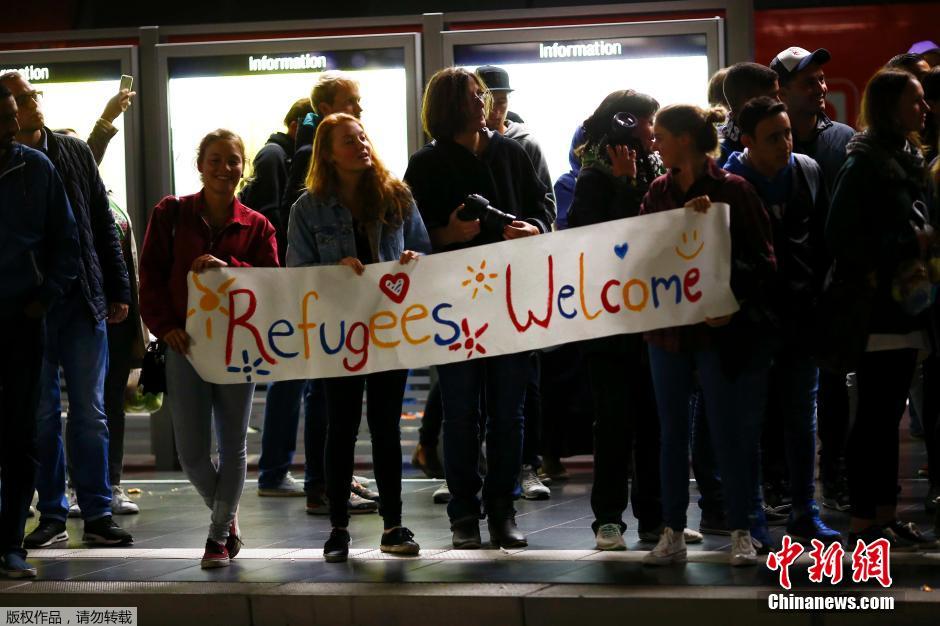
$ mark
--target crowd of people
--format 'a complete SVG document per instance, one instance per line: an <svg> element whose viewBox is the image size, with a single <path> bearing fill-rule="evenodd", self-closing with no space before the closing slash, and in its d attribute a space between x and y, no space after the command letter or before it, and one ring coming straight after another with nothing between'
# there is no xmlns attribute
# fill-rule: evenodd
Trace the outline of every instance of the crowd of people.
<svg viewBox="0 0 940 626"><path fill-rule="evenodd" d="M420 115L429 143L412 155L402 180L387 171L360 118L359 84L340 72L323 72L308 98L299 99L249 166L243 141L234 130L217 129L203 136L195 159L203 187L193 195L166 197L151 211L139 260L128 213L112 201L96 168L116 130L111 124L130 104L134 94L124 89L109 102L88 141L45 125L41 93L17 72L0 75L0 341L10 356L0 367L0 575L35 577L25 551L67 541L66 517L81 516L88 545L128 545L134 540L112 517L140 510L121 488L125 387L151 333L166 345L167 398L181 467L211 512L202 567L226 567L244 545L237 515L247 473L247 435L254 384L210 384L188 361L187 274L216 268L343 265L352 285L370 263L413 263L418 257L674 209L708 212L716 201L730 205L731 287L740 310L692 325L588 341L572 346L565 377L582 380L594 419L592 526L598 550L624 550L624 513L631 500L648 566L681 563L703 534L730 535L730 565L751 565L775 547L767 527L781 524L795 541L841 542L843 534L822 522L817 497L817 455L822 505L847 514L847 542L886 540L896 552L939 549L936 536L898 518L899 423L909 403L926 439L930 488L923 506L936 511L940 485L940 414L935 293L940 280L938 121L940 117L940 69L935 47L894 57L873 75L864 91L857 131L826 116L826 51L788 47L766 65L740 62L715 74L708 89L711 108L660 102L631 88L612 92L574 132L569 171L553 183L536 136L509 107L510 76L499 67L445 68L429 78ZM348 559L350 514L378 512L385 522L379 549L390 554L418 555L420 546L403 522L401 412L408 371L398 370L335 378L276 382L267 389L257 492L262 497L305 497L307 513L329 516L332 530L322 552L329 563ZM549 355L520 353L436 366L414 465L445 481L433 499L446 503L456 550L482 547L481 518L493 547L520 548L528 543L516 523L515 499L551 497L547 477L563 475L557 457L544 459L542 393L557 387L558 367L542 368ZM377 491L352 472L364 394ZM475 193L512 217L503 224L466 218L463 201ZM290 474L302 404L306 466L302 483ZM700 529L687 527L690 464L700 493ZM68 389L68 427L62 439L60 371ZM39 525L23 537L36 490Z"/></svg>

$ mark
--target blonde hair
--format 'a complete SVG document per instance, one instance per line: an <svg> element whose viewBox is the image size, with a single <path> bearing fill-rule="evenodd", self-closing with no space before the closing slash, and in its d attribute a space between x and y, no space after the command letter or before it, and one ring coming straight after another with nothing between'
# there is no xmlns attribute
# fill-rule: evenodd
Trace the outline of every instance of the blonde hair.
<svg viewBox="0 0 940 626"><path fill-rule="evenodd" d="M322 103L332 104L337 94L343 90L351 90L358 87L358 82L346 74L338 71L328 71L321 74L317 82L312 89L310 97L310 103L314 113L320 114L319 105Z"/></svg>
<svg viewBox="0 0 940 626"><path fill-rule="evenodd" d="M413 201L412 195L407 185L393 176L384 165L373 148L371 152L372 167L365 172L359 181L356 192L363 201L364 212L361 221L367 225L378 221L384 224L400 225L409 214ZM339 182L335 166L331 160L333 148L333 133L340 125L349 122L356 124L365 131L361 121L353 116L345 113L335 113L324 118L318 125L315 136L310 164L305 182L307 191L318 198L324 199L338 192Z"/></svg>
<svg viewBox="0 0 940 626"><path fill-rule="evenodd" d="M655 118L655 123L663 127L674 135L688 134L692 137L696 150L710 156L714 156L719 147L716 125L724 121L726 117L725 111L719 107L705 109L692 105L677 104L665 107L658 112Z"/></svg>

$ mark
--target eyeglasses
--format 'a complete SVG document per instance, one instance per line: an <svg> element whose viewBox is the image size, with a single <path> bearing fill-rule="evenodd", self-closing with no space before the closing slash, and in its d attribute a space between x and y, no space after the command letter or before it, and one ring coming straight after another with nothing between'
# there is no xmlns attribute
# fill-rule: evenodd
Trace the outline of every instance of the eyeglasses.
<svg viewBox="0 0 940 626"><path fill-rule="evenodd" d="M18 106L23 106L30 100L36 103L39 103L43 96L43 91L37 90L30 90L15 97L14 100Z"/></svg>

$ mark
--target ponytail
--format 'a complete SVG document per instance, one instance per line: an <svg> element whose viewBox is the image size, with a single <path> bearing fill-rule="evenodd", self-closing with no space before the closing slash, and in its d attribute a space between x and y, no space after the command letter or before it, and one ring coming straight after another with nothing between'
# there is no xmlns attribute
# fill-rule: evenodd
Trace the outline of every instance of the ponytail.
<svg viewBox="0 0 940 626"><path fill-rule="evenodd" d="M705 109L692 105L684 105L680 104L664 107L656 116L655 122L674 135L689 134L693 139L695 148L704 154L711 155L717 151L719 145L716 125L726 120L726 112L720 107Z"/></svg>

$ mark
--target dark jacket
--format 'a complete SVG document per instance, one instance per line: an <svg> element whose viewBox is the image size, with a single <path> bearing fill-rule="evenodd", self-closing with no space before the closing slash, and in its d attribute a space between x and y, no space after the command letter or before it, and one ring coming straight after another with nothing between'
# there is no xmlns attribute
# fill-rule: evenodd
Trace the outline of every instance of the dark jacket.
<svg viewBox="0 0 940 626"><path fill-rule="evenodd" d="M655 154L642 159L638 165L638 175L636 179L614 176L608 164L587 159L577 178L572 201L567 215L568 227L577 227L637 216L640 210L642 201L651 183L662 171L662 163ZM634 352L643 346L637 335L621 334L580 342L586 352Z"/></svg>
<svg viewBox="0 0 940 626"><path fill-rule="evenodd" d="M47 155L62 178L77 226L81 261L78 271L78 281L77 285L96 322L104 319L108 313L108 305L112 303L129 304L131 299L128 275L105 187L99 175L97 165L91 151L85 142L79 139L54 133L45 127L44 131L47 144Z"/></svg>
<svg viewBox="0 0 940 626"><path fill-rule="evenodd" d="M297 132L287 178L281 198L279 222L285 229L290 222L290 215L294 204L306 191L306 179L312 156L312 145L321 116L312 112L307 114L302 124L298 126ZM286 249L280 254L286 254Z"/></svg>
<svg viewBox="0 0 940 626"><path fill-rule="evenodd" d="M294 153L294 141L288 134L277 132L271 135L264 146L258 151L252 163L252 176L239 195L240 202L267 217L278 230L286 229L286 224L280 225L275 221L286 187L292 157Z"/></svg>
<svg viewBox="0 0 940 626"><path fill-rule="evenodd" d="M492 206L535 226L543 233L550 231L553 216L546 196L547 190L538 179L532 163L524 150L519 144L496 133L489 133L489 143L479 158L462 146L449 140L431 142L412 155L404 178L412 190L416 202L428 231L447 226L450 215L470 194L478 194L487 198ZM502 233L489 232L484 229L470 242L450 245L445 249L450 250L503 241Z"/></svg>
<svg viewBox="0 0 940 626"><path fill-rule="evenodd" d="M540 181L547 188L546 199L550 206L552 221L556 219L556 203L550 174L547 163L540 145L532 134L528 126L522 123L518 123L507 120L506 125L505 136L519 142L529 157Z"/></svg>
<svg viewBox="0 0 940 626"><path fill-rule="evenodd" d="M752 168L742 153L734 152L730 156L723 169L743 177L754 186L768 213L773 231L774 250L777 263L777 279L771 291L774 320L787 340L807 341L811 339L815 308L830 261L824 241L824 228L828 211L829 199L818 163L804 155L792 154L789 165L771 181Z"/></svg>
<svg viewBox="0 0 940 626"><path fill-rule="evenodd" d="M847 156L847 145L855 134L854 129L845 124L830 120L825 114L819 114L813 138L804 142L798 141L794 135L793 152L804 154L815 160L822 170L827 189L834 190L836 178Z"/></svg>
<svg viewBox="0 0 940 626"><path fill-rule="evenodd" d="M911 224L913 203L926 201L926 181L923 161L916 149L891 146L866 133L858 133L849 144L847 160L838 175L826 229L826 239L837 267L851 276L873 276L875 285L868 328L869 334L905 334L927 327L927 318L924 314L914 317L905 312L891 295L892 283L900 264L920 256L919 244Z"/></svg>
<svg viewBox="0 0 940 626"><path fill-rule="evenodd" d="M580 172L581 166L580 158L575 153L576 149L585 142L585 131L583 126L579 126L574 133L569 150L569 163L571 169L560 176L555 182L553 188L556 201L557 213L555 223L556 228L560 230L568 228L568 213L573 199L576 180Z"/></svg>
<svg viewBox="0 0 940 626"><path fill-rule="evenodd" d="M714 160L708 159L705 174L683 194L670 171L654 181L643 201L641 214L670 210L684 206L691 198L706 195L713 201L730 204L731 262L730 286L742 309L733 315L731 324L721 328L710 328L704 322L689 326L667 328L646 333L645 338L651 343L671 352L682 352L718 348L728 352L727 365L742 365L741 355L729 353L736 348L748 350L750 340L759 333L766 302L766 289L775 279L776 265L769 217L753 187L745 179L720 169Z"/></svg>
<svg viewBox="0 0 940 626"><path fill-rule="evenodd" d="M266 144L259 150L253 160L251 178L238 197L243 204L267 217L276 230L280 260L283 265L286 248L287 221L281 222L282 214L281 207L287 185L293 155L295 148L294 139L285 133L276 132L269 137Z"/></svg>
<svg viewBox="0 0 940 626"><path fill-rule="evenodd" d="M589 158L589 151L585 151L585 163L578 176L571 205L568 212L568 224L573 227L589 225L638 215L642 201L652 181L663 173L664 169L658 156L654 153L640 160L636 179L614 176L608 163Z"/></svg>
<svg viewBox="0 0 940 626"><path fill-rule="evenodd" d="M46 309L69 288L77 273L79 254L78 236L75 222L62 181L49 159L39 151L14 143L7 162L0 167L0 317L13 317L22 313L24 306L36 300Z"/></svg>

